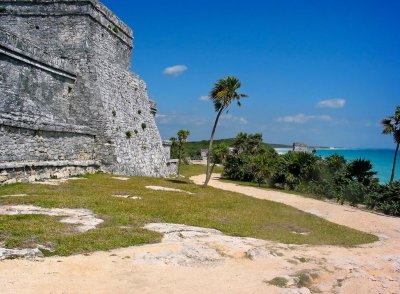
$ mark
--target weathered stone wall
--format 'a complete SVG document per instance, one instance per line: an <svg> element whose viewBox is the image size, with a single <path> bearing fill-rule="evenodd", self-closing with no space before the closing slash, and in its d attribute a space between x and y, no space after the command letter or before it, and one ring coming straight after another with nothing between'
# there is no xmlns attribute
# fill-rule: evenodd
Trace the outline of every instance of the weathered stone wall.
<svg viewBox="0 0 400 294"><path fill-rule="evenodd" d="M69 113L69 95L74 85L74 79L55 73L48 71L42 65L42 68L34 66L32 60L29 64L22 56L15 56L11 57L5 54L12 53L4 50L0 57L0 108L2 113L12 114L17 117L22 115L41 120L46 120L62 122L67 122L71 120Z"/></svg>
<svg viewBox="0 0 400 294"><path fill-rule="evenodd" d="M119 43L122 50L116 51L110 51L104 50L101 57L107 62L109 61L126 69L130 68L132 43L133 43L132 30L114 15L103 5L95 0L0 0L0 5L6 9L6 12L0 15L1 21L1 27L17 35L34 41L43 49L55 55L73 62L79 64L81 58L85 57L92 58L97 50L91 42L95 36L99 41L97 45L102 45L102 40L113 39L113 41ZM101 34L92 35L93 31L93 27ZM91 63L89 59L87 63ZM102 46L107 49L105 45Z"/></svg>
<svg viewBox="0 0 400 294"><path fill-rule="evenodd" d="M113 66L106 67L100 66L103 74L99 77L99 81L104 85L101 89L99 98L103 100L103 118L105 134L108 139L108 147L113 150L113 157L108 160L110 164L108 170L115 173L138 175L144 174L154 176L162 176L167 174L165 152L164 154L161 140L150 105L146 92L146 84L136 76L126 71L118 70ZM108 97L114 97L114 99L108 99Z"/></svg>
<svg viewBox="0 0 400 294"><path fill-rule="evenodd" d="M155 105L148 99L146 84L130 71L131 58L133 42L132 31L105 7L96 0L0 0L0 6L5 7L7 12L0 14L0 99L0 114L6 115L9 121L18 120L22 121L29 126L24 129L19 125L5 124L0 130L0 135L2 147L18 146L22 151L0 153L0 165L3 161L74 160L91 160L99 162L103 171L131 175L165 176L174 172L175 164L166 156L155 121ZM34 125L47 126L38 132L34 129ZM66 148L57 149L63 141ZM2 122L0 115L0 127Z"/></svg>
<svg viewBox="0 0 400 294"><path fill-rule="evenodd" d="M73 160L94 160L94 136L87 134L80 134L69 132L63 132L27 129L13 126L0 125L0 139L2 146L8 147L0 149L0 163L13 162L42 161Z"/></svg>
<svg viewBox="0 0 400 294"><path fill-rule="evenodd" d="M94 161L54 161L52 162L47 161L43 162L29 162L24 165L20 164L4 164L0 163L0 183L3 184L22 183L38 181L53 178L64 178L76 176L88 173L95 173L99 171L99 164Z"/></svg>

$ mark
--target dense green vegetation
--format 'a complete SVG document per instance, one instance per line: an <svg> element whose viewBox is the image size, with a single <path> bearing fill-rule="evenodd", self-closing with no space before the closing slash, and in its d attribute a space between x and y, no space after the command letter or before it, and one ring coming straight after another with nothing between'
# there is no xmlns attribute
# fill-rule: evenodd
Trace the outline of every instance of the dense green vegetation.
<svg viewBox="0 0 400 294"><path fill-rule="evenodd" d="M207 149L209 141L207 140L202 140L200 141L195 141L187 142L185 145L185 156L189 157L192 159L197 160L201 159L200 149ZM229 138L227 139L215 139L214 142L215 145L224 144L228 146L228 147L232 147L235 138ZM262 143L267 149L268 147L273 148L291 148L292 146L281 144L276 144L266 143ZM172 158L178 158L178 154L176 146L172 153L171 152L171 156L175 155L176 156Z"/></svg>
<svg viewBox="0 0 400 294"><path fill-rule="evenodd" d="M165 179L138 177L133 177L126 181L120 181L112 178L113 175L97 174L86 176L87 180L71 181L56 186L25 184L16 184L0 187L0 195L26 194L30 197L0 197L0 205L12 204L16 205L21 204L34 205L46 208L85 208L91 210L105 221L95 229L84 233L77 233L72 225L59 222L57 217L34 215L0 216L0 242L9 248L30 248L41 244L54 250L45 253L49 255L66 255L104 250L135 245L160 242L162 235L142 228L146 223L157 222L177 223L218 229L231 236L245 236L296 244L325 244L349 246L376 241L377 237L326 221L318 217L285 205L242 195L209 187L205 188L195 185L186 179ZM150 190L145 187L149 185L154 185L182 189L196 194L190 195L185 193ZM182 171L185 176L204 173L205 166L182 166ZM111 195L123 193L141 197L141 200L117 198ZM292 232L309 232L308 236Z"/></svg>
<svg viewBox="0 0 400 294"><path fill-rule="evenodd" d="M311 153L297 152L292 152L282 155L278 155L262 146L262 138L261 134L249 135L241 133L233 141L234 151L224 159L224 177L233 180L257 183L259 186L264 185L268 187L295 191L320 197L335 199L342 204L346 202L352 205L364 204L369 208L378 210L391 215L400 216L400 181L385 185L380 185L372 166L369 160L359 159L348 162L341 155L332 155L324 159Z"/></svg>

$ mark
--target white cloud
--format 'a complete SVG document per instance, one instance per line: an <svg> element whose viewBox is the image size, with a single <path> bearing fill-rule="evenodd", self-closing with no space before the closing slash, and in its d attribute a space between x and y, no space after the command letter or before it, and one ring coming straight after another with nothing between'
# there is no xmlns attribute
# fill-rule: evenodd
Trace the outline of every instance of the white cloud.
<svg viewBox="0 0 400 294"><path fill-rule="evenodd" d="M164 69L163 74L169 76L173 77L177 77L179 76L189 68L185 65L173 65L175 66L171 66Z"/></svg>
<svg viewBox="0 0 400 294"><path fill-rule="evenodd" d="M330 121L333 119L328 115L306 115L302 113L296 115L290 116L279 117L277 120L279 122L290 123L294 123L298 124L305 123L309 121Z"/></svg>
<svg viewBox="0 0 400 294"><path fill-rule="evenodd" d="M207 96L203 95L205 96L201 96L200 95L199 100L204 101L208 101L210 99L209 96Z"/></svg>
<svg viewBox="0 0 400 294"><path fill-rule="evenodd" d="M346 100L341 98L336 98L338 99L333 99L323 100L318 102L317 107L322 108L342 108L345 106Z"/></svg>
<svg viewBox="0 0 400 294"><path fill-rule="evenodd" d="M229 114L224 114L226 115L221 116L221 120L226 121L230 121L237 122L242 125L244 125L248 124L248 122L244 117L240 117Z"/></svg>
<svg viewBox="0 0 400 294"><path fill-rule="evenodd" d="M205 118L201 117L197 117L192 115L184 114L156 114L156 118L158 123L164 125L191 125L200 126L209 123Z"/></svg>

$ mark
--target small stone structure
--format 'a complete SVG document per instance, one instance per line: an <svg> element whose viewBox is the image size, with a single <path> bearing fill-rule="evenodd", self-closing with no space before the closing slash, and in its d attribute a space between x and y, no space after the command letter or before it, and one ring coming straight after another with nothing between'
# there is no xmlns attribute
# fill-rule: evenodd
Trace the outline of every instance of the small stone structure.
<svg viewBox="0 0 400 294"><path fill-rule="evenodd" d="M293 150L291 151L296 152L304 152L308 153L309 152L308 149L307 145L303 143L296 142L294 143L293 144Z"/></svg>
<svg viewBox="0 0 400 294"><path fill-rule="evenodd" d="M200 152L201 156L200 154L202 160L205 161L207 161L208 153L208 149L201 149Z"/></svg>
<svg viewBox="0 0 400 294"><path fill-rule="evenodd" d="M126 175L165 176L175 172L175 161L169 162L168 145L163 145L155 122L156 104L148 99L146 83L130 71L133 42L133 31L97 0L0 0L0 183L33 181L45 178L69 176L100 171Z"/></svg>

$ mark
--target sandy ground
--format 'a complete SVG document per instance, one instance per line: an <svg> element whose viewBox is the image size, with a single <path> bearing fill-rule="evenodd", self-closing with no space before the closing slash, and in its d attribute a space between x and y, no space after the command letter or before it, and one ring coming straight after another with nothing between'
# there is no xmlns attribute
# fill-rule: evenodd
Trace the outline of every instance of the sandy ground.
<svg viewBox="0 0 400 294"><path fill-rule="evenodd" d="M249 196L281 202L320 216L333 222L378 235L381 241L372 244L351 248L328 246L300 246L288 245L248 238L239 238L224 236L219 231L169 224L151 224L147 228L166 233L162 243L114 250L109 252L99 252L86 256L56 257L33 260L8 260L0 262L0 293L7 293L256 293L308 293L312 292L329 293L400 293L400 219L388 217L358 210L353 208L283 193L219 182L214 175L210 185L223 189L239 192ZM269 285L267 281L279 276L285 278L289 281L287 289ZM302 288L295 285L301 272L311 277L312 284ZM197 176L192 179L197 183L202 183L204 176Z"/></svg>

